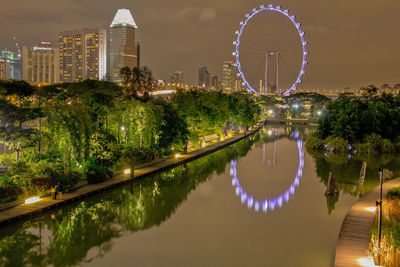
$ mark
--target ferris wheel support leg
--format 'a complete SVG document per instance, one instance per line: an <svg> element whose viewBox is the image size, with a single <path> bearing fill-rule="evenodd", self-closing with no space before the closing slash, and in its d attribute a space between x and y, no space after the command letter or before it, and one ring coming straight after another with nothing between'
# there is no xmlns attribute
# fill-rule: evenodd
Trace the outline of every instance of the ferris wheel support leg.
<svg viewBox="0 0 400 267"><path fill-rule="evenodd" d="M279 81L279 52L276 52L276 93L278 96L279 92L279 85L278 87Z"/></svg>
<svg viewBox="0 0 400 267"><path fill-rule="evenodd" d="M265 83L264 81L265 86L264 95L267 95L268 91L268 60L269 54L267 51L266 56L266 60L265 75Z"/></svg>

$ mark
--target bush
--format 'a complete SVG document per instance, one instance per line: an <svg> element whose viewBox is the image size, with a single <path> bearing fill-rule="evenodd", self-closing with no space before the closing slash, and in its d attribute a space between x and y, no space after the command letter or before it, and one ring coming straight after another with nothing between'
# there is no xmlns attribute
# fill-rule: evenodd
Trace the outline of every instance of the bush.
<svg viewBox="0 0 400 267"><path fill-rule="evenodd" d="M61 163L62 162L55 162L41 161L35 166L36 172L32 181L32 187L39 193L44 193L52 187L57 185L61 187L64 192L68 191L77 183L81 176L80 173L69 166Z"/></svg>
<svg viewBox="0 0 400 267"><path fill-rule="evenodd" d="M151 161L155 159L158 154L158 151L154 149L148 148L134 148L130 146L126 146L123 150L123 157L127 159L130 159L137 163L143 163Z"/></svg>
<svg viewBox="0 0 400 267"><path fill-rule="evenodd" d="M324 140L323 140L319 138L313 133L314 134L309 135L306 142L306 149L310 151L320 151L324 149Z"/></svg>
<svg viewBox="0 0 400 267"><path fill-rule="evenodd" d="M390 199L399 198L400 198L400 187L397 187L392 189L387 193L386 198Z"/></svg>
<svg viewBox="0 0 400 267"><path fill-rule="evenodd" d="M96 158L92 157L85 163L85 175L89 183L97 183L102 182L112 177L113 172L106 166L102 165L100 160Z"/></svg>
<svg viewBox="0 0 400 267"><path fill-rule="evenodd" d="M325 142L328 146L333 152L342 153L348 152L349 150L349 146L346 141L346 140L340 137L336 137L328 140L326 138Z"/></svg>
<svg viewBox="0 0 400 267"><path fill-rule="evenodd" d="M357 145L358 151L358 152L363 154L390 153L394 153L396 150L396 146L388 139L384 139L379 135L375 134L371 134L364 139L364 143L359 144Z"/></svg>
<svg viewBox="0 0 400 267"><path fill-rule="evenodd" d="M0 177L0 203L5 203L13 201L19 199L23 194L24 193L22 189L18 187L13 183L11 181L9 176L2 176L4 177Z"/></svg>

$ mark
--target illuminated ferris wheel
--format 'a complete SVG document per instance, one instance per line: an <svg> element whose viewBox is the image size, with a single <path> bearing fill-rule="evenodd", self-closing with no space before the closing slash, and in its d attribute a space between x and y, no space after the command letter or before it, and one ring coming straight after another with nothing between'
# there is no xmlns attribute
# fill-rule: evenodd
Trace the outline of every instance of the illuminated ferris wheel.
<svg viewBox="0 0 400 267"><path fill-rule="evenodd" d="M252 9L252 13L246 14L246 19L240 22L241 28L236 33L238 38L233 43L236 49L233 53L236 59L235 65L238 69L238 76L241 77L244 86L251 92L259 94L272 95L289 95L291 91L296 89L302 77L305 73L305 65L308 64L306 58L308 54L306 47L307 43L304 38L305 33L301 30L300 25L295 19L295 16L289 14L289 10L284 10L279 6L268 5L268 6L263 5L259 8Z"/></svg>

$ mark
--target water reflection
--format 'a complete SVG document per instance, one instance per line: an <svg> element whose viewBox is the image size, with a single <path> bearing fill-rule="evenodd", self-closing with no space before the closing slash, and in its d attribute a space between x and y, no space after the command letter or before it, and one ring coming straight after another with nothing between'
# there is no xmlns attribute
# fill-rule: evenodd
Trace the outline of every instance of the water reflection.
<svg viewBox="0 0 400 267"><path fill-rule="evenodd" d="M384 175L386 180L400 176L400 156L392 154L382 155L354 155L350 156L346 154L340 155L318 153L307 151L311 154L315 161L317 175L321 181L327 188L328 192L330 185L330 181L329 177L333 178L338 187L338 194L326 194L327 209L329 214L333 212L336 204L339 199L340 195L344 194L359 197L368 192L379 184L379 168L384 169Z"/></svg>
<svg viewBox="0 0 400 267"><path fill-rule="evenodd" d="M202 183L209 179L213 173L224 173L227 164L233 159L243 157L252 149L253 145L260 142L260 134L256 133L251 139L245 139L227 148L207 156L165 172L133 182L129 185L88 199L72 206L34 218L25 222L0 229L0 266L21 266L25 265L44 266L48 265L61 266L71 266L90 262L97 258L102 258L112 248L114 239L123 236L125 231L132 233L160 225L172 215L180 204L185 201L189 193Z"/></svg>
<svg viewBox="0 0 400 267"><path fill-rule="evenodd" d="M230 175L232 176L232 184L235 188L235 194L241 199L241 203L243 204L247 203L247 207L251 210L254 206L254 209L257 213L261 208L264 213L267 213L268 210L273 210L277 207L282 207L283 203L289 201L291 195L294 195L296 187L299 186L300 180L303 174L304 160L303 141L300 139L299 132L295 131L292 135L297 142L297 146L299 162L297 171L294 179L292 183L288 189L283 193L276 197L268 199L268 195L262 200L257 200L252 194L248 194L242 187L239 181L236 168L237 164L236 159L231 161ZM274 158L273 162L275 163L276 161L275 157L276 153L276 140L274 140ZM272 130L268 130L268 136L272 136ZM263 162L265 158L265 147L264 145L263 156Z"/></svg>

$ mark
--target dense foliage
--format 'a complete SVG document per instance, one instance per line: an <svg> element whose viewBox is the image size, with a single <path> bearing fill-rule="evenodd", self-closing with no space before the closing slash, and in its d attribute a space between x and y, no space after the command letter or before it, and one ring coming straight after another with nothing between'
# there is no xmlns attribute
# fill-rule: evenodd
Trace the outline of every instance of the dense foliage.
<svg viewBox="0 0 400 267"><path fill-rule="evenodd" d="M122 85L109 82L89 80L75 83L67 83L48 86L34 87L24 82L14 81L0 81L0 140L7 145L8 152L0 157L0 166L7 170L0 185L1 192L23 192L28 195L45 195L51 187L58 186L69 191L80 179L86 179L90 182L99 182L111 177L113 170L147 162L176 151L183 151L190 144L196 144L207 135L218 134L221 138L234 128L246 129L260 121L260 106L251 95L239 94L226 95L220 92L210 92L198 90L178 91L168 102L162 98L153 98L147 92L153 88L151 71L147 68L121 69ZM18 197L0 198L1 203Z"/></svg>
<svg viewBox="0 0 400 267"><path fill-rule="evenodd" d="M354 145L357 151L361 153L393 153L400 148L395 144L399 142L400 130L400 96L387 93L379 94L377 88L370 86L363 89L363 96L357 96L350 94L344 94L327 106L326 113L320 118L317 132L309 141L308 147L319 150L324 148L321 144L336 147L337 152L346 152L352 147L348 144ZM336 145L331 145L332 141L336 141ZM322 142L317 139L324 140Z"/></svg>

